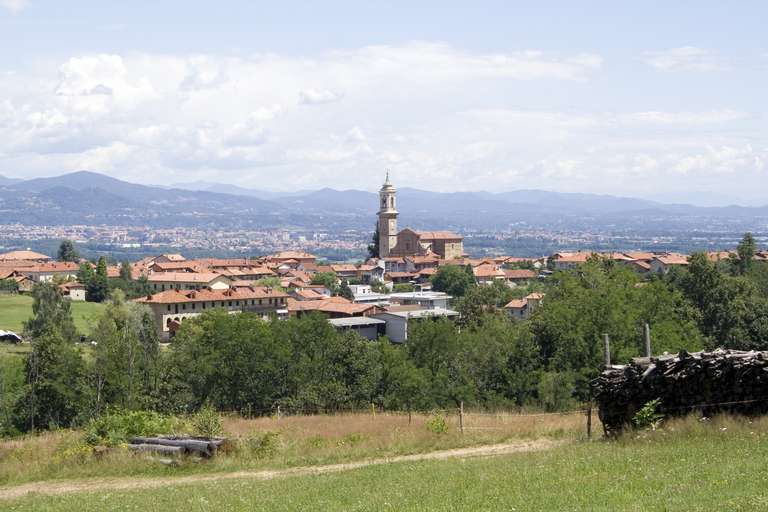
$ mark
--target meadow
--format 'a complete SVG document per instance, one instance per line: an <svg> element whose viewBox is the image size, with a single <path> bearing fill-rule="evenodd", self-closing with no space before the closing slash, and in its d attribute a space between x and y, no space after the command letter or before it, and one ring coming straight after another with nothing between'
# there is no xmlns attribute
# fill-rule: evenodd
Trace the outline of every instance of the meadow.
<svg viewBox="0 0 768 512"><path fill-rule="evenodd" d="M28 295L14 294L0 294L0 329L13 331L21 334L23 327L23 322L32 316L32 297ZM104 305L100 303L84 302L71 302L71 308L72 316L76 327L79 333L86 334L90 331L98 314L104 309Z"/></svg>
<svg viewBox="0 0 768 512"><path fill-rule="evenodd" d="M265 482L248 479L205 482L165 486L161 488L112 491L94 489L60 496L32 496L3 503L5 510L13 511L182 510L212 511L293 510L548 510L633 510L687 510L765 510L768 506L768 422L724 417L705 422L695 418L672 421L659 431L630 433L618 440L571 441L547 450L494 457L399 463L370 466L339 473L280 477Z"/></svg>

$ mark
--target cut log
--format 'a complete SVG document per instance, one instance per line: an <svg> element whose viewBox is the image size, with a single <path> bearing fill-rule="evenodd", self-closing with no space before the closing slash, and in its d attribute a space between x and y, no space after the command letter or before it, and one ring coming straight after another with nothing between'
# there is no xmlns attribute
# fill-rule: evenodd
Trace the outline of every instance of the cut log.
<svg viewBox="0 0 768 512"><path fill-rule="evenodd" d="M130 439L131 444L148 444L173 447L178 447L186 453L196 453L203 456L208 457L212 456L216 452L217 445L208 441L193 439L176 439L152 437L135 437Z"/></svg>
<svg viewBox="0 0 768 512"><path fill-rule="evenodd" d="M137 452L151 452L179 456L184 453L183 448L176 446L167 446L156 444L129 444L127 449Z"/></svg>

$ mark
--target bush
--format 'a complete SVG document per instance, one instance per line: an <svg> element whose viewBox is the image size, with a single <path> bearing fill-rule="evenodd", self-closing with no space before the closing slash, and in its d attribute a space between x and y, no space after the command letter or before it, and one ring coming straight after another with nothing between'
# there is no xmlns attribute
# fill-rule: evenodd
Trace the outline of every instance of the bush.
<svg viewBox="0 0 768 512"><path fill-rule="evenodd" d="M656 430L659 424L664 417L664 415L657 412L657 408L661 401L660 399L655 399L648 402L639 410L635 414L632 421L636 428L646 430Z"/></svg>
<svg viewBox="0 0 768 512"><path fill-rule="evenodd" d="M266 431L247 438L244 442L251 454L256 458L266 458L276 453L279 446L280 436L280 432L270 431Z"/></svg>
<svg viewBox="0 0 768 512"><path fill-rule="evenodd" d="M122 413L118 412L107 414L90 421L86 427L84 441L90 445L101 445L114 446L128 442L131 437L140 436L168 435L183 432L187 429L183 420L173 416L167 416L151 411L132 411Z"/></svg>
<svg viewBox="0 0 768 512"><path fill-rule="evenodd" d="M437 434L444 434L448 432L448 425L446 419L442 414L436 413L430 418L425 422L426 429L430 432Z"/></svg>
<svg viewBox="0 0 768 512"><path fill-rule="evenodd" d="M206 405L193 417L192 424L195 435L208 438L220 437L223 433L223 427L220 415L211 406Z"/></svg>

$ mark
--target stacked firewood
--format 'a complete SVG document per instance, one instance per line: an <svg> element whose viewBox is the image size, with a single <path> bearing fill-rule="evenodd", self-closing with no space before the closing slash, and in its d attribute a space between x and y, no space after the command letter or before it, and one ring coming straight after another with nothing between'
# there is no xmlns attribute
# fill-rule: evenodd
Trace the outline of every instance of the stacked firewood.
<svg viewBox="0 0 768 512"><path fill-rule="evenodd" d="M132 437L129 442L128 448L133 451L138 452L150 452L163 455L174 456L191 455L206 458L213 457L225 441L225 439L215 438L188 438L176 437L172 438L158 437Z"/></svg>
<svg viewBox="0 0 768 512"><path fill-rule="evenodd" d="M656 411L666 416L681 416L696 412L706 416L720 412L727 412L750 415L768 413L768 352L723 350L719 349L711 352L688 353L683 351L675 355L635 359L630 364L609 366L592 384L593 396L599 408L599 416L608 435L616 434L632 422L634 415L649 401L660 399Z"/></svg>

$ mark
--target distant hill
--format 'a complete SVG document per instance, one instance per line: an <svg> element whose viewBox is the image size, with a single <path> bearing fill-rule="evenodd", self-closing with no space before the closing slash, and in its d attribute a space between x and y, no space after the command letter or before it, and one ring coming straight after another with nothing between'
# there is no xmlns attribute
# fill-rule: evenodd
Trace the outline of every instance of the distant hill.
<svg viewBox="0 0 768 512"><path fill-rule="evenodd" d="M221 228L286 227L313 229L368 229L375 221L379 196L372 191L326 189L289 193L268 192L209 182L197 182L166 187L143 185L127 182L94 172L80 171L54 177L17 181L0 181L0 215L5 221L34 224L69 224L74 223L163 226L205 226ZM521 190L509 192L462 192L442 193L409 188L398 189L398 206L402 225L422 229L508 229L512 226L566 229L656 230L673 229L702 229L712 225L712 221L734 220L733 230L766 223L768 207L701 207L606 195L561 193L539 190Z"/></svg>
<svg viewBox="0 0 768 512"><path fill-rule="evenodd" d="M0 175L0 186L12 185L13 184L21 182L22 180L18 179L10 178Z"/></svg>

